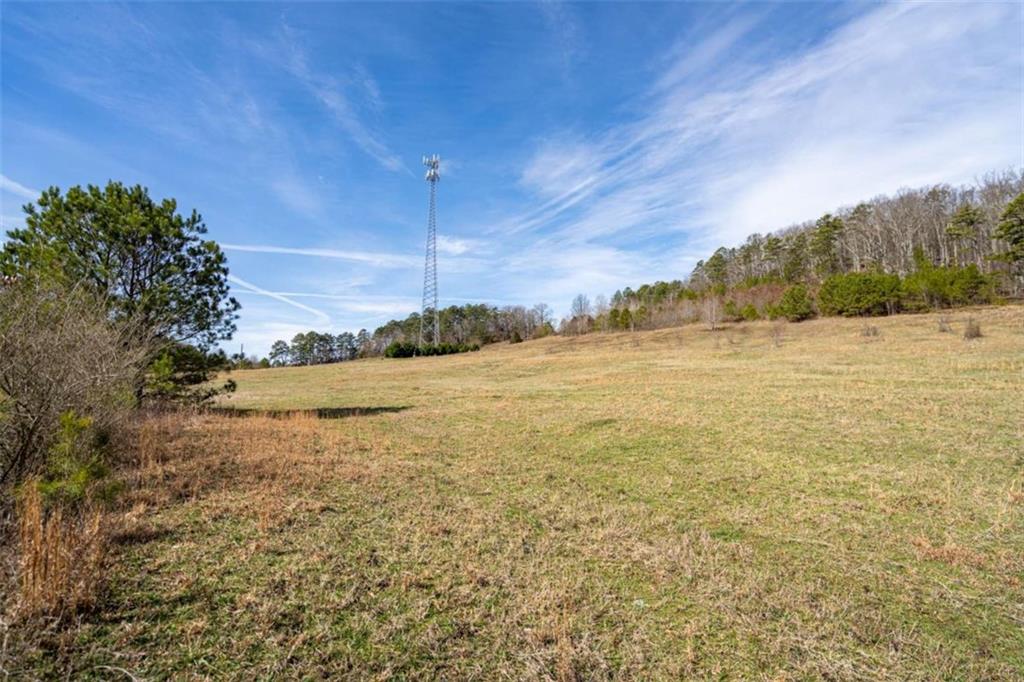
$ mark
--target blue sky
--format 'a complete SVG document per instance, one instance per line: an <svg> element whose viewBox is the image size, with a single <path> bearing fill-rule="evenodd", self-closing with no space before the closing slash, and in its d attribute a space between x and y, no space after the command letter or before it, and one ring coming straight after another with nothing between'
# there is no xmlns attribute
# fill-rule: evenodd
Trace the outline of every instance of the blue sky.
<svg viewBox="0 0 1024 682"><path fill-rule="evenodd" d="M1021 3L821 4L566 4L560 3L418 4L51 4L2 2L1 216L5 229L21 224L20 206L44 187L117 181L147 185L156 197L173 196L183 210L198 209L229 256L234 291L244 307L232 350L265 353L271 342L311 328L335 331L367 329L419 309L427 197L420 156L437 152L443 160L439 200L441 302L548 303L562 313L575 293L608 294L623 286L684 277L712 249L907 185L969 182L985 172L1024 166L1024 18Z"/></svg>

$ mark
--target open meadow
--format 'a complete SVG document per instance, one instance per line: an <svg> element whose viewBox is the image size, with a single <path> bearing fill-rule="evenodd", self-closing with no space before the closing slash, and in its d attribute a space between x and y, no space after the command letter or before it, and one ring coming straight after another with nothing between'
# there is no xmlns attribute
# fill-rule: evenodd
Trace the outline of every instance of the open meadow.
<svg viewBox="0 0 1024 682"><path fill-rule="evenodd" d="M138 677L509 679L1019 679L1024 676L1024 307L1009 306L951 312L951 332L940 332L938 314L867 320L823 319L798 324L742 323L712 333L697 325L657 331L549 338L459 355L235 372L238 392L220 403L229 413L154 417L139 431L139 463L129 470L128 502L103 599L77 626L20 646L14 633L5 668L21 673L116 678L123 670ZM982 339L962 338L968 315L981 323Z"/></svg>

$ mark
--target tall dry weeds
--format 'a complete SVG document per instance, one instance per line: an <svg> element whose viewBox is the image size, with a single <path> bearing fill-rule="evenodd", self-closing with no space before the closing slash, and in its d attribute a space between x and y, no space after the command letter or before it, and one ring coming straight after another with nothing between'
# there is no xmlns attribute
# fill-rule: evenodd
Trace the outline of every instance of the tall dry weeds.
<svg viewBox="0 0 1024 682"><path fill-rule="evenodd" d="M63 618L93 604L100 585L108 535L103 512L99 509L87 507L77 511L58 506L48 511L34 481L28 483L17 505L20 562L18 572L20 594L17 609L20 615L27 617L41 616Z"/></svg>

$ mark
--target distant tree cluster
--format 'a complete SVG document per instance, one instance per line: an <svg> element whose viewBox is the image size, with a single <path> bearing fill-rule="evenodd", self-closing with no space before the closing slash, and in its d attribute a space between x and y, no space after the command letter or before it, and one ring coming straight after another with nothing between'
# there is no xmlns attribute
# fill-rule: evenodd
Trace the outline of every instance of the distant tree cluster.
<svg viewBox="0 0 1024 682"><path fill-rule="evenodd" d="M313 331L296 334L290 342L280 340L273 342L268 358L269 364L273 366L326 364L351 360L367 355L372 341L366 330L360 330L358 334L346 332L335 335Z"/></svg>
<svg viewBox="0 0 1024 682"><path fill-rule="evenodd" d="M1000 293L1013 296L1024 292L1024 171L988 175L977 186L956 188L938 185L877 198L800 225L796 225L768 234L753 234L738 248L719 248L707 259L699 262L686 281L658 282L617 291L607 303L601 298L592 306L585 296L577 296L560 328L563 333L648 329L704 320L712 329L722 320L785 318L795 321L816 315L874 315L991 302Z"/></svg>
<svg viewBox="0 0 1024 682"><path fill-rule="evenodd" d="M440 312L441 343L435 345L420 347L418 343L421 315L416 312L401 320L392 320L379 327L371 334L364 329L355 334L347 332L335 335L313 331L296 335L290 343L283 340L274 341L268 360L272 366L325 364L375 356L398 357L410 357L414 355L438 355L479 349L482 345L504 341L515 342L537 338L554 333L551 308L543 303L532 307L516 306L497 307L485 304L469 304L444 308ZM257 364L253 358L250 363Z"/></svg>
<svg viewBox="0 0 1024 682"><path fill-rule="evenodd" d="M697 287L721 285L731 286L765 280L779 280L787 283L818 282L835 273L874 270L903 276L914 271L919 263L914 253L920 251L929 262L942 267L961 267L973 264L983 273L1008 272L1007 259L1013 243L1012 230L1003 229L1004 214L1024 189L1024 172L1011 172L985 177L977 187L954 188L946 185L903 191L892 197L881 197L823 216L815 221L789 227L768 235L752 234L739 248L719 248L710 258L697 264L690 281Z"/></svg>
<svg viewBox="0 0 1024 682"><path fill-rule="evenodd" d="M468 304L443 308L440 312L441 343L460 345L483 345L504 341L515 342L542 337L555 332L552 323L552 311L548 305L542 303L529 308L522 306L512 306L498 307L485 304ZM396 341L414 343L418 341L421 317L419 313L413 313L403 320L393 320L376 329L373 334L370 355L381 355L390 344Z"/></svg>

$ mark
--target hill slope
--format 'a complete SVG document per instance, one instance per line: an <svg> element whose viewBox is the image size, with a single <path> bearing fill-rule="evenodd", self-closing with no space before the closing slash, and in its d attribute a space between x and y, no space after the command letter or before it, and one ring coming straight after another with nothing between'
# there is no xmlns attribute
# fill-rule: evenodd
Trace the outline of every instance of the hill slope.
<svg viewBox="0 0 1024 682"><path fill-rule="evenodd" d="M1024 308L1006 307L953 314L953 333L940 333L935 314L870 320L879 335L863 336L860 320L826 319L796 325L746 324L712 334L695 326L655 332L547 339L463 355L235 373L240 391L226 403L237 410L321 410L292 416L203 417L165 429L159 484L149 484L150 537L123 547L109 603L95 623L85 623L69 665L85 669L117 650L132 671L249 677L253 674L543 679L720 677L1005 678L1024 676L1024 405ZM980 321L984 338L966 342L960 335L967 314Z"/></svg>

